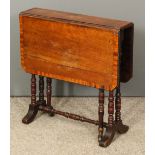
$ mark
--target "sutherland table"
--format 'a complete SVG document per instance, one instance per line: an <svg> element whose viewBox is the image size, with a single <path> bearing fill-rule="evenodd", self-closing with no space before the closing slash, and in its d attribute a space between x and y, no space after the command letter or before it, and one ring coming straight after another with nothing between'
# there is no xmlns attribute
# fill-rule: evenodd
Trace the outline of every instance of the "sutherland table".
<svg viewBox="0 0 155 155"><path fill-rule="evenodd" d="M25 71L32 74L31 83L31 103L27 115L23 118L22 122L26 124L32 122L39 110L49 113L52 117L56 114L69 118L98 125L98 139L99 145L105 147L110 144L114 136L115 132L117 132L121 134L127 132L128 127L122 123L121 116L121 103L120 82L126 82L130 80L132 76L133 69L133 23L129 22L109 19L95 17L71 13L34 8L20 13L20 43L21 65ZM51 80L52 78L66 81L92 87L99 89L99 103L98 112L99 120L93 120L77 115L57 110L52 107L51 102ZM108 106L108 123L103 122L104 108L104 90L109 91ZM39 100L36 102L36 75L39 75ZM47 88L46 90L47 100L44 99L44 77L47 77ZM114 117L114 100L115 102L115 120ZM113 94L116 88L115 101ZM104 133L103 128L107 128Z"/></svg>

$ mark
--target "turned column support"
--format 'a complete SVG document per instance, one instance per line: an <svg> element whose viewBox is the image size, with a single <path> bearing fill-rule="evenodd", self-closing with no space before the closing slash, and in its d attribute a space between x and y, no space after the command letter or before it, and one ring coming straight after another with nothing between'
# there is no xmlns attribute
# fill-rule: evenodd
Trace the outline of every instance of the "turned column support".
<svg viewBox="0 0 155 155"><path fill-rule="evenodd" d="M109 91L109 96L108 101L109 99L108 108L108 115L109 113L108 119L108 123L109 127L113 127L114 117L113 118L114 110L114 100L113 91Z"/></svg>
<svg viewBox="0 0 155 155"><path fill-rule="evenodd" d="M115 134L115 127L113 113L114 115L114 100L113 91L109 91L108 104L108 124L106 128L106 130L103 136L100 138L99 145L103 147L106 147L111 144L112 141Z"/></svg>
<svg viewBox="0 0 155 155"><path fill-rule="evenodd" d="M50 109L54 109L53 108L51 104L52 90L51 83L52 85L52 79L51 78L47 78L47 87L46 91L47 95L47 105ZM54 116L54 112L50 112L50 114L49 112L50 116Z"/></svg>
<svg viewBox="0 0 155 155"><path fill-rule="evenodd" d="M51 92L52 94L51 87L51 78L47 78L47 87L46 91L47 95L47 106L51 106Z"/></svg>
<svg viewBox="0 0 155 155"><path fill-rule="evenodd" d="M104 89L99 89L99 103L98 112L99 120L99 124L98 133L99 131L98 138L99 143L100 142L102 138L103 134L103 129L104 131L103 124L104 110Z"/></svg>
<svg viewBox="0 0 155 155"><path fill-rule="evenodd" d="M31 123L34 119L39 109L39 105L36 101L36 78L34 74L32 74L31 81L31 104L29 105L29 109L27 114L26 115L22 120L23 123L27 124Z"/></svg>
<svg viewBox="0 0 155 155"><path fill-rule="evenodd" d="M121 98L120 87L117 87L115 97L115 111L116 109L115 114L115 122L118 123L122 122L121 117Z"/></svg>
<svg viewBox="0 0 155 155"><path fill-rule="evenodd" d="M34 105L36 104L36 78L34 74L32 74L31 81L31 104Z"/></svg>
<svg viewBox="0 0 155 155"><path fill-rule="evenodd" d="M39 102L38 100L39 104L46 105L46 101L44 99L44 77L43 76L39 76Z"/></svg>
<svg viewBox="0 0 155 155"><path fill-rule="evenodd" d="M120 87L120 83L119 85L116 89L115 100L115 122L117 129L117 131L121 134L126 133L128 131L129 127L128 126L123 124L122 122L121 115L121 96Z"/></svg>

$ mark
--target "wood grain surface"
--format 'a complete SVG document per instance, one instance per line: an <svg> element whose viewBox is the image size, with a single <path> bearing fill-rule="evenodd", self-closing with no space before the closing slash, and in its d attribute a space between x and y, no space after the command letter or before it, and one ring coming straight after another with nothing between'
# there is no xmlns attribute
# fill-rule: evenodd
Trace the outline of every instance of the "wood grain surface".
<svg viewBox="0 0 155 155"><path fill-rule="evenodd" d="M21 16L27 16L35 18L39 18L39 19L61 21L61 22L70 23L78 25L83 25L93 27L105 27L111 29L118 29L116 30L124 29L128 27L132 24L131 22L118 20L114 19L104 18L92 16L85 15L72 13L68 12L53 10L44 9L40 8L34 8L27 10L20 13Z"/></svg>
<svg viewBox="0 0 155 155"><path fill-rule="evenodd" d="M104 19L81 15L77 15L68 13L47 10L41 9L31 9L20 14L20 36L21 62L22 66L26 72L39 75L62 80L75 83L93 87L98 88L104 87L105 90L113 90L117 85L118 80L119 36L120 28L124 28L130 25L130 23L120 21Z"/></svg>

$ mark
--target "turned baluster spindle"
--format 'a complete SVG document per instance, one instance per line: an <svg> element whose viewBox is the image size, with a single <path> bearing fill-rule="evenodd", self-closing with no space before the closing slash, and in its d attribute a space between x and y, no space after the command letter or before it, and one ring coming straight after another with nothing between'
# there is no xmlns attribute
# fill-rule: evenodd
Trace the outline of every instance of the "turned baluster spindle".
<svg viewBox="0 0 155 155"><path fill-rule="evenodd" d="M112 127L113 126L114 116L113 118L114 110L114 100L113 91L109 91L109 96L108 101L109 99L108 108L108 115L109 113L108 119L108 123L109 127Z"/></svg>
<svg viewBox="0 0 155 155"><path fill-rule="evenodd" d="M51 106L51 95L52 91L51 90L51 78L47 78L47 106Z"/></svg>
<svg viewBox="0 0 155 155"><path fill-rule="evenodd" d="M99 105L98 109L99 121L99 130L98 128L99 132L99 135L102 136L103 134L103 122L104 108L104 89L99 89Z"/></svg>
<svg viewBox="0 0 155 155"><path fill-rule="evenodd" d="M65 117L68 118L73 119L78 121L91 123L97 125L99 125L99 121L98 120L94 120L87 118L83 116L78 115L66 112L61 111L54 109L49 108L51 107L45 106L40 105L39 108L39 110L50 113L54 113ZM107 127L109 125L107 123L103 122L103 127Z"/></svg>
<svg viewBox="0 0 155 155"><path fill-rule="evenodd" d="M23 123L28 124L32 122L37 114L39 106L38 105L36 101L36 78L34 74L32 74L31 81L31 105L30 103L28 112L22 120Z"/></svg>
<svg viewBox="0 0 155 155"><path fill-rule="evenodd" d="M32 74L31 81L31 104L34 105L36 104L36 78L34 74Z"/></svg>
<svg viewBox="0 0 155 155"><path fill-rule="evenodd" d="M116 91L115 100L115 110L116 108L115 115L115 121L117 122L121 122L121 98L120 87L117 87Z"/></svg>
<svg viewBox="0 0 155 155"><path fill-rule="evenodd" d="M44 77L43 76L39 76L39 100L42 104L44 101Z"/></svg>

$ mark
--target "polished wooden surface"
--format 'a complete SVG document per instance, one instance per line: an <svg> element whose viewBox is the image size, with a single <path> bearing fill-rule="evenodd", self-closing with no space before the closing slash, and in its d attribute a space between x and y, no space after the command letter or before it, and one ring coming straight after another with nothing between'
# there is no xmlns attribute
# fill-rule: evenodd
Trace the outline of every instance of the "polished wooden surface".
<svg viewBox="0 0 155 155"><path fill-rule="evenodd" d="M119 29L124 29L131 26L131 22L118 20L114 19L110 19L106 18L97 17L85 15L72 13L61 11L51 10L39 8L34 8L27 10L20 13L21 16L28 16L33 18L37 18L45 20L57 21L62 22L79 25L82 25L90 27L100 27L98 28L105 27L110 29L121 30Z"/></svg>
<svg viewBox="0 0 155 155"><path fill-rule="evenodd" d="M101 88L103 85L105 90L112 90L117 87L118 79L118 71L119 51L120 29L124 30L132 25L132 23L89 16L61 12L35 8L24 12L20 13L20 31L21 59L21 63L25 71L29 73L67 81L76 83L97 88Z"/></svg>
<svg viewBox="0 0 155 155"><path fill-rule="evenodd" d="M121 117L121 101L120 82L126 82L130 80L132 76L133 69L133 24L129 22L115 20L89 16L49 10L34 8L20 13L20 34L21 64L25 71L32 74L31 83L31 103L28 112L22 121L26 124L31 123L37 114L38 110L46 112L53 116L56 114L79 121L86 122L98 125L98 141L100 146L105 147L111 144L112 141L116 132L122 134L128 131L129 127L123 124ZM52 78L59 79L84 85L99 88L99 95L98 120L93 120L76 114L60 111L53 108L51 100L52 92ZM108 123L104 123L104 90L109 90L108 107ZM39 76L39 100L36 102L36 81L35 74ZM46 77L46 90L47 100L44 99L44 77ZM114 96L113 94L116 87L115 106L114 105ZM115 120L114 117L114 110L115 112Z"/></svg>

